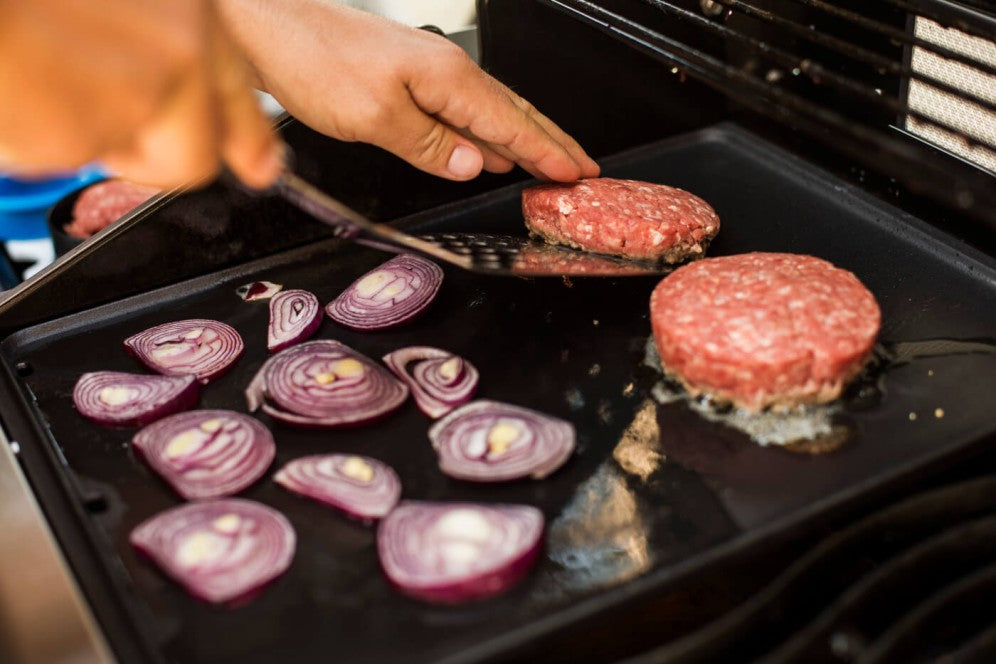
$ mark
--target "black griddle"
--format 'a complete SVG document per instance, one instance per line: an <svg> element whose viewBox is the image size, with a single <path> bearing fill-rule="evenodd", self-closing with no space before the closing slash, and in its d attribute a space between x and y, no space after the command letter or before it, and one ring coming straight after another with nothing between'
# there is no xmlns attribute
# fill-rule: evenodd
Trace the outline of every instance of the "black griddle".
<svg viewBox="0 0 996 664"><path fill-rule="evenodd" d="M887 490L977 452L995 439L996 354L957 355L916 360L885 372L881 403L843 412L854 433L843 449L815 457L755 446L740 434L700 419L681 405L658 406L648 398L657 375L642 363L650 328L646 303L657 279L542 279L490 278L446 268L444 286L427 315L396 332L356 333L324 320L317 337L338 339L373 358L406 344L433 344L466 356L482 371L480 396L525 405L573 421L579 432L578 451L565 467L546 480L482 486L451 480L440 473L426 435L430 422L411 402L381 423L345 431L303 431L270 422L278 447L274 469L297 456L324 451L358 452L385 460L400 473L404 498L529 503L542 509L548 521L547 547L536 569L523 583L498 598L456 607L426 605L391 590L377 566L374 531L276 487L268 477L241 495L277 508L289 517L300 539L290 571L248 605L232 610L209 607L190 597L129 547L127 535L138 522L180 502L128 449L133 429L109 429L88 423L73 410L70 393L80 373L99 369L141 371L120 344L128 335L157 323L189 317L213 317L233 325L245 338L247 352L232 371L203 390L200 406L245 411L242 390L265 358L266 302L242 303L234 289L249 280L264 279L314 291L324 303L388 255L335 240L321 240L290 251L21 330L0 344L5 371L0 414L23 449L22 460L37 492L64 494L72 515L53 519L73 565L118 656L182 662L379 661L438 662L537 657L545 638L663 591L690 573L702 572L780 534L801 531L828 515L856 507ZM996 264L989 258L731 124L724 124L604 159L604 175L651 180L689 189L713 203L724 224L710 255L760 250L811 253L853 271L877 296L883 311L883 341L996 338ZM418 214L399 222L410 232L450 231L521 232L518 184ZM661 464L645 478L625 470L612 456L621 439L660 443ZM626 430L640 414L641 432Z"/></svg>

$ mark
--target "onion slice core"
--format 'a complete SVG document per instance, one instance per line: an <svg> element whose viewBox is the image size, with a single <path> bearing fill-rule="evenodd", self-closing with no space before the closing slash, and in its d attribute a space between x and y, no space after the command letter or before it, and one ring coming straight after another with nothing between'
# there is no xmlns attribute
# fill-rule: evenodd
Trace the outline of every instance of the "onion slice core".
<svg viewBox="0 0 996 664"><path fill-rule="evenodd" d="M292 424L309 427L336 427L356 425L375 420L397 409L408 396L408 387L371 360L340 342L332 340L313 340L290 347L269 358L246 389L247 404L250 410L260 409L276 419Z"/></svg>
<svg viewBox="0 0 996 664"><path fill-rule="evenodd" d="M443 270L430 260L410 254L403 254L395 257L361 277L326 306L326 313L335 321L349 328L359 330L377 330L391 328L411 321L426 310L437 294L443 279Z"/></svg>
<svg viewBox="0 0 996 664"><path fill-rule="evenodd" d="M164 376L105 371L85 373L78 379L73 391L73 402L78 411L85 417L99 424L123 426L144 425L167 415L193 407L199 398L199 386L193 376Z"/></svg>
<svg viewBox="0 0 996 664"><path fill-rule="evenodd" d="M244 345L242 338L232 327L219 321L208 319L191 319L164 323L129 337L124 343L127 350L150 369L165 375L195 375L201 383L206 383L226 372L243 353Z"/></svg>
<svg viewBox="0 0 996 664"><path fill-rule="evenodd" d="M544 524L542 513L530 505L487 505L471 503L437 503L414 501L403 501L381 521L377 534L378 552L382 567L390 582L407 594L429 601L453 603L483 598L503 592L525 576L536 560L541 547Z"/></svg>
<svg viewBox="0 0 996 664"><path fill-rule="evenodd" d="M138 432L133 438L133 446L145 459L152 469L166 480L180 496L188 500L212 498L235 494L249 486L261 477L272 462L275 452L274 440L268 429L252 417L232 411L220 410L197 410L177 414L161 419Z"/></svg>
<svg viewBox="0 0 996 664"><path fill-rule="evenodd" d="M233 603L247 598L284 572L290 565L296 545L296 536L288 520L277 511L256 502L232 498L189 503L163 512L142 523L131 532L130 541L135 548L153 560L164 572L182 585L191 594L212 603Z"/></svg>
<svg viewBox="0 0 996 664"><path fill-rule="evenodd" d="M438 455L440 469L447 475L460 479L482 482L496 482L528 477L542 479L555 471L567 461L576 446L576 432L571 423L536 411L496 401L478 400L458 408L432 426L429 431L429 437Z"/></svg>
<svg viewBox="0 0 996 664"><path fill-rule="evenodd" d="M369 521L383 517L397 504L401 491L401 483L395 471L385 464L372 458L346 454L309 455L291 461L274 475L274 481L291 491L331 506L358 520Z"/></svg>
<svg viewBox="0 0 996 664"><path fill-rule="evenodd" d="M414 346L400 349L386 355L382 359L389 369L408 385L419 408L429 417L438 418L470 400L476 391L479 379L479 372L469 361L441 349L425 346ZM409 372L408 365L413 362L417 362Z"/></svg>
<svg viewBox="0 0 996 664"><path fill-rule="evenodd" d="M269 352L275 352L307 339L318 330L322 317L322 309L316 296L308 291L297 289L291 289L277 294L270 300L269 307L270 316L269 320L267 345Z"/></svg>

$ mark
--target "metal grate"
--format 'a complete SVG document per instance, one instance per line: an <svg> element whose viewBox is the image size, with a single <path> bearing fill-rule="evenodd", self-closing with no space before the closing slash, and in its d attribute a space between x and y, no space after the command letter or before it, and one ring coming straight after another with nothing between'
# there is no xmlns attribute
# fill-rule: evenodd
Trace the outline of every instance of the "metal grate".
<svg viewBox="0 0 996 664"><path fill-rule="evenodd" d="M917 112L940 118L979 143L971 144L934 125L922 123L918 117L907 117L906 128L912 132L967 159L996 174L996 152L986 147L996 143L996 116L991 105L996 102L996 77L962 63L941 57L934 53L915 47L912 52L911 65L916 73L950 81L958 90L954 92L926 85L916 78L909 83L908 105ZM950 28L946 28L934 21L918 16L913 33L929 43L942 44L955 51L969 55L974 59L996 67L996 43ZM975 103L958 95L958 91L970 91L973 96L987 103Z"/></svg>
<svg viewBox="0 0 996 664"><path fill-rule="evenodd" d="M738 607L685 636L626 661L630 664L671 662L760 661L772 663L908 662L992 662L996 653L996 621L990 608L996 595L996 566L994 562L996 527L996 476L987 475L916 494L862 519L826 537Z"/></svg>
<svg viewBox="0 0 996 664"><path fill-rule="evenodd" d="M687 76L722 92L738 105L806 133L908 188L996 227L996 74L996 61L989 55L996 50L996 17L976 8L982 4L941 0L856 0L833 2L822 0L631 0L596 2L589 0L543 0L547 3L667 64L682 82ZM960 41L947 38L947 32L958 35ZM679 24L693 29L673 30ZM923 26L939 26L931 33Z"/></svg>

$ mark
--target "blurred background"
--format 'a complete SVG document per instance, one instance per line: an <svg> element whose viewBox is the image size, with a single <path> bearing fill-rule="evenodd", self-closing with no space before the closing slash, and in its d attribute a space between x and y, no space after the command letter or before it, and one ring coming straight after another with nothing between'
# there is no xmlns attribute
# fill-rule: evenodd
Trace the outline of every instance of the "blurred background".
<svg viewBox="0 0 996 664"><path fill-rule="evenodd" d="M47 222L48 213L60 200L105 177L98 167L87 167L76 173L69 173L43 180L26 180L0 171L0 291L11 287L23 279L29 278L53 261L56 256L82 240L63 235L58 229L54 233ZM431 25L439 28L477 59L476 16L475 0L338 0L344 4L384 16L411 26ZM261 102L268 113L275 116L283 110L269 95L260 94ZM55 246L52 240L53 235L57 236Z"/></svg>
<svg viewBox="0 0 996 664"><path fill-rule="evenodd" d="M437 26L447 33L458 31L473 25L476 17L475 0L339 0L344 3L373 13L380 14L409 25L422 25L429 24Z"/></svg>

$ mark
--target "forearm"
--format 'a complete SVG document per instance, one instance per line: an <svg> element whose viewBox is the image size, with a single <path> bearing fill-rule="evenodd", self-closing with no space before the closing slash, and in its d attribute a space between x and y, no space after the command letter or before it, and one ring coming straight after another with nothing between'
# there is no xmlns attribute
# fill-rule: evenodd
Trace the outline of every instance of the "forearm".
<svg viewBox="0 0 996 664"><path fill-rule="evenodd" d="M442 37L328 0L216 0L225 25L255 69L259 85L272 95L295 117L320 132L342 140L370 142L390 151L426 171L449 179L465 180L475 176L483 169L504 173L517 163L537 177L566 181L598 174L598 167L573 139L519 96L481 70L461 49Z"/></svg>

